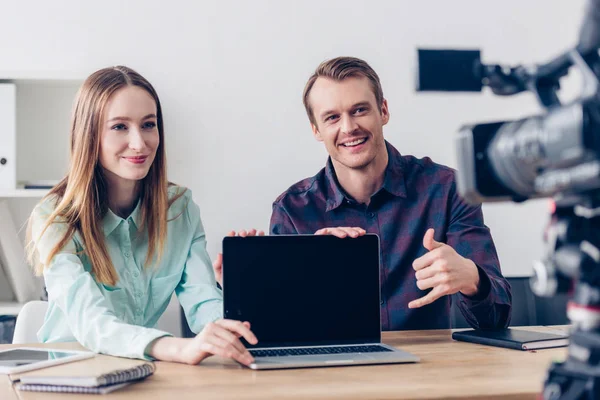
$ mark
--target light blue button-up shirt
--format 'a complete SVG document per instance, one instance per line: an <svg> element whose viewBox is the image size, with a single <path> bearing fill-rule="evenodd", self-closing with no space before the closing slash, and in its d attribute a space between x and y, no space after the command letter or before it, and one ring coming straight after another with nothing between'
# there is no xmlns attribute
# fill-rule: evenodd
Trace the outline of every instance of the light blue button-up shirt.
<svg viewBox="0 0 600 400"><path fill-rule="evenodd" d="M108 252L119 277L117 284L113 287L97 282L91 273L91 263L83 253L81 237L77 234L50 261L43 271L48 294L49 306L44 323L38 334L39 341L48 343L52 342L77 341L90 350L111 355L136 358L149 358L145 351L152 341L169 334L154 328L175 292L182 306L191 329L197 333L209 322L222 318L222 295L216 285L210 259L207 253L205 234L201 221L199 208L192 198L191 190L187 190L184 195L172 204L168 213L168 230L162 258L148 267L144 265L148 247L147 230L139 234L140 218L139 204L128 218L122 219L109 210L102 222ZM54 246L63 236L66 229L65 224L55 223L50 226L36 245L41 260L45 260ZM48 199L36 207L32 215L32 236L35 240L55 206L54 200ZM169 195L173 196L180 187L169 187Z"/></svg>

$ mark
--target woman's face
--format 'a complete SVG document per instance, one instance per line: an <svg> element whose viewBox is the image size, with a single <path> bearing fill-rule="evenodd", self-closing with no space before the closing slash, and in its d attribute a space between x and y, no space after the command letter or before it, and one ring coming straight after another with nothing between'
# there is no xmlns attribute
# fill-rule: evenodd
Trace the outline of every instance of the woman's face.
<svg viewBox="0 0 600 400"><path fill-rule="evenodd" d="M135 86L127 86L120 89L113 94L106 105L100 128L100 163L106 175L128 181L139 181L146 176L154 160L160 139L157 123L157 106L152 96L145 89Z"/></svg>

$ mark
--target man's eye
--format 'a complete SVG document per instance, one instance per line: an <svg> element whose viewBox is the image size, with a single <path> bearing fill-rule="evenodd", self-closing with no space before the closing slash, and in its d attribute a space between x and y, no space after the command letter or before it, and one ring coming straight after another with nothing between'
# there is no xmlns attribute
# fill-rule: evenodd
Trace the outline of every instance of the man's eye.
<svg viewBox="0 0 600 400"><path fill-rule="evenodd" d="M360 107L356 109L355 108L354 114L359 114L365 112L367 109L364 107Z"/></svg>
<svg viewBox="0 0 600 400"><path fill-rule="evenodd" d="M327 117L326 116L325 122L332 121L335 119L337 119L337 115L331 115Z"/></svg>
<svg viewBox="0 0 600 400"><path fill-rule="evenodd" d="M127 129L127 126L124 124L117 124L115 125L110 129L115 130L123 130Z"/></svg>

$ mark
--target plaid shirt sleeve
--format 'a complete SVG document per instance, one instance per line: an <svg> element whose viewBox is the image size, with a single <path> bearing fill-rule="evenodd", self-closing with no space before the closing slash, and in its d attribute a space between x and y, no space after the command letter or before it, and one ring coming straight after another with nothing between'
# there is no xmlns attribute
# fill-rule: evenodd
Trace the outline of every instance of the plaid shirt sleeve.
<svg viewBox="0 0 600 400"><path fill-rule="evenodd" d="M507 327L510 321L511 311L511 291L510 284L502 275L496 250L489 229L484 223L482 210L480 205L474 206L469 205L457 195L455 185L453 185L450 204L451 209L450 224L446 233L447 243L460 255L473 261L478 267L480 279L480 292L472 297L459 293L455 296L458 306L465 318L473 327L481 329L498 329Z"/></svg>
<svg viewBox="0 0 600 400"><path fill-rule="evenodd" d="M273 203L273 209L270 224L270 234L274 235L287 234L299 234L293 223L290 217L286 211L282 207L276 203Z"/></svg>

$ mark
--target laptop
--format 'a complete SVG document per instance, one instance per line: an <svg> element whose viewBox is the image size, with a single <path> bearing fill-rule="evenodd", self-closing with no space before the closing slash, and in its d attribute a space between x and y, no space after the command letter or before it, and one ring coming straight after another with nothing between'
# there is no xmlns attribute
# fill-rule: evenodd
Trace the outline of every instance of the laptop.
<svg viewBox="0 0 600 400"><path fill-rule="evenodd" d="M369 234L356 238L339 238L329 235L288 235L241 237L226 237L223 241L223 276L224 318L249 322L259 341L256 346L243 341L256 361L249 367L256 370L267 369L418 362L419 358L411 354L381 343L380 298L380 249L378 235Z"/></svg>

